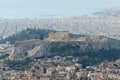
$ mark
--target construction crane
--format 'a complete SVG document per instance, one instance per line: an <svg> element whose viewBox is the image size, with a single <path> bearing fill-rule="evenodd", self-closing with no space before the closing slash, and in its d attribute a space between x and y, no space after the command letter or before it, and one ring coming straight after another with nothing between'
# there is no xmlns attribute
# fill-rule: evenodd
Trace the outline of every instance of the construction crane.
<svg viewBox="0 0 120 80"><path fill-rule="evenodd" d="M4 38L3 37L6 32L8 26L8 22L7 20L5 27L0 35L0 40Z"/></svg>

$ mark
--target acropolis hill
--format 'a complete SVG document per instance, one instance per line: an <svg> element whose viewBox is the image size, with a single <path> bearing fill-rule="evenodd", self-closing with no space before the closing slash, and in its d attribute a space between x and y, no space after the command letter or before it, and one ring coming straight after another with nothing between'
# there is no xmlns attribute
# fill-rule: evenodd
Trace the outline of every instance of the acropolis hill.
<svg viewBox="0 0 120 80"><path fill-rule="evenodd" d="M68 32L64 31L65 32L53 32L49 33L49 34L48 38L47 38L43 40L25 40L27 41L16 42L14 48L11 53L9 57L10 60L23 60L21 59L25 56L32 58L38 57L47 56L53 55L59 53L54 49L58 48L56 49L62 48L67 46L74 50L78 51L79 52L87 50L98 50L103 49L107 50L109 49L108 40L107 38L97 36L85 37L79 37L75 38L70 36L72 35ZM71 52L67 51L64 52L67 53L71 54Z"/></svg>

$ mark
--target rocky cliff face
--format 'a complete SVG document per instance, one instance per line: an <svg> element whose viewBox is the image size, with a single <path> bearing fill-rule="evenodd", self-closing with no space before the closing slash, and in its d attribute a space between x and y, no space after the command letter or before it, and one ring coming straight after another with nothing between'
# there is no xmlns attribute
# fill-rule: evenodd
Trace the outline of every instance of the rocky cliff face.
<svg viewBox="0 0 120 80"><path fill-rule="evenodd" d="M14 48L11 53L9 57L10 60L23 60L21 59L25 56L32 58L46 56L55 54L51 52L51 49L57 47L58 49L66 46L67 45L71 46L72 48L73 46L75 50L76 48L74 47L77 47L77 49L80 53L80 51L91 50L96 50L105 49L105 50L109 49L109 44L108 46L107 41L99 42L89 42L73 41L46 41L36 40L32 40L30 41L26 41L18 42L16 43ZM71 54L70 52L69 54Z"/></svg>
<svg viewBox="0 0 120 80"><path fill-rule="evenodd" d="M51 54L50 51L50 45L48 41L47 43L45 42L42 43L38 45L40 46L37 46L31 50L28 51L28 57L34 58L37 57L46 56Z"/></svg>
<svg viewBox="0 0 120 80"><path fill-rule="evenodd" d="M30 41L25 41L17 42L15 43L14 48L11 53L9 57L11 59L9 60L20 59L24 56L26 55L24 54L27 54L29 50L33 49L41 43L43 42L40 40L28 40Z"/></svg>

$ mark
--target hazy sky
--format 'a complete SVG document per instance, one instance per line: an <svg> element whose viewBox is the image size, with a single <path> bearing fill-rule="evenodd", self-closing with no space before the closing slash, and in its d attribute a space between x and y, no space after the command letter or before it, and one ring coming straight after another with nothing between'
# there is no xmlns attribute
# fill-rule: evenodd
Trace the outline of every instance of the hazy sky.
<svg viewBox="0 0 120 80"><path fill-rule="evenodd" d="M65 16L63 17L73 16L88 15L93 13L97 11L101 11L107 8L116 7L120 7L120 0L0 0L0 17L5 18L22 18L26 17L31 18L38 18L42 16L44 17L49 16L53 16L51 17L58 16Z"/></svg>

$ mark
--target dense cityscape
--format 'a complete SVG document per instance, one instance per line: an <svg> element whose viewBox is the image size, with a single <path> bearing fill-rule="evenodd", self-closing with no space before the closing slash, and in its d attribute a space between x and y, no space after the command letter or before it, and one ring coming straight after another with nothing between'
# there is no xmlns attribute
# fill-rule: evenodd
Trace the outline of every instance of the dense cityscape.
<svg viewBox="0 0 120 80"><path fill-rule="evenodd" d="M0 80L120 80L120 0L0 0Z"/></svg>

